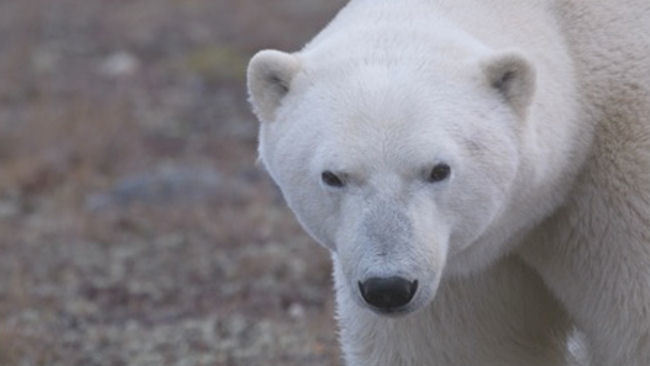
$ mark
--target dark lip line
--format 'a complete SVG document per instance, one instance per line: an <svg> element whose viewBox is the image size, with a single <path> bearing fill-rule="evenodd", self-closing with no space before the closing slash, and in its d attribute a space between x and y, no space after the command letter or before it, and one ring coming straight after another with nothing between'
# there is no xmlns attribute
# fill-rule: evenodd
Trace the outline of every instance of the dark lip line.
<svg viewBox="0 0 650 366"><path fill-rule="evenodd" d="M375 307L369 306L367 306L367 308L379 315L387 316L392 317L398 317L402 315L406 315L412 312L414 310L409 309L409 306L396 308L386 309L380 309Z"/></svg>

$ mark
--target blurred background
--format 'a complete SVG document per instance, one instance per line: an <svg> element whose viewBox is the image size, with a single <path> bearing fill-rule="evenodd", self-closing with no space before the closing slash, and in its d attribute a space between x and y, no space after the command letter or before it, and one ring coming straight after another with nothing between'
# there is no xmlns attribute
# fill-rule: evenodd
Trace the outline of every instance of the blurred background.
<svg viewBox="0 0 650 366"><path fill-rule="evenodd" d="M257 123L246 102L245 70L248 59L260 48L299 49L343 4L343 0L0 0L0 366L186 365L339 365L328 254L303 234L273 184L255 163Z"/></svg>

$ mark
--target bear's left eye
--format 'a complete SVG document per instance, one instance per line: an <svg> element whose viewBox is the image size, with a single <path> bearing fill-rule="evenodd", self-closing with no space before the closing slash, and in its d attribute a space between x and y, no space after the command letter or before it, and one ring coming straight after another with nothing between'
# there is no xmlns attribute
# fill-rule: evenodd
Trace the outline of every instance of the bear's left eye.
<svg viewBox="0 0 650 366"><path fill-rule="evenodd" d="M450 166L444 163L440 163L433 168L428 176L427 181L431 183L435 183L440 182L446 180L450 176L451 170Z"/></svg>
<svg viewBox="0 0 650 366"><path fill-rule="evenodd" d="M344 186L345 185L342 179L331 171L326 171L321 174L321 178L323 182L324 183L328 186L336 188L340 188Z"/></svg>

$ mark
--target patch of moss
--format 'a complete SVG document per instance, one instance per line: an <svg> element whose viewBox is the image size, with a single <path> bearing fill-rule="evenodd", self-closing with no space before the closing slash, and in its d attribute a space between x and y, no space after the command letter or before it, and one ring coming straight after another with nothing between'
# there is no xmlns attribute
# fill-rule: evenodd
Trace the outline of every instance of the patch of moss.
<svg viewBox="0 0 650 366"><path fill-rule="evenodd" d="M190 71L195 73L209 81L235 81L239 82L245 79L246 68L248 57L232 47L220 45L199 48L190 53L187 57L186 64Z"/></svg>

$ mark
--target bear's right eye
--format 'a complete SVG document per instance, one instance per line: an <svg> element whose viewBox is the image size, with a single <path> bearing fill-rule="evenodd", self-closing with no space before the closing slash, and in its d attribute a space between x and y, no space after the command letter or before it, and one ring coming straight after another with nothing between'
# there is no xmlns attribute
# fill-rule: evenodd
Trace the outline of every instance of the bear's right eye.
<svg viewBox="0 0 650 366"><path fill-rule="evenodd" d="M435 183L440 182L445 180L450 176L451 172L451 168L446 164L442 163L437 165L431 170L427 180L431 183Z"/></svg>
<svg viewBox="0 0 650 366"><path fill-rule="evenodd" d="M326 171L322 173L321 178L324 184L331 187L340 188L344 186L344 181L335 174L330 171Z"/></svg>

